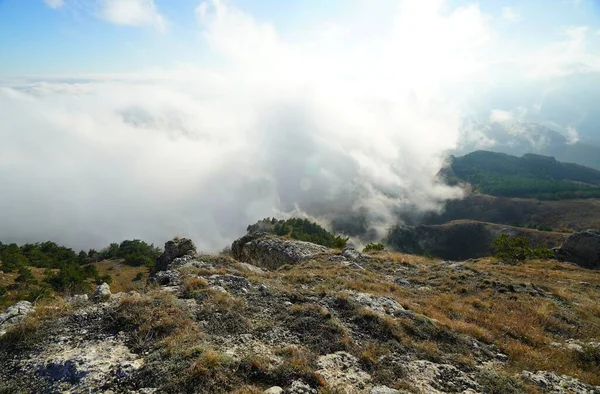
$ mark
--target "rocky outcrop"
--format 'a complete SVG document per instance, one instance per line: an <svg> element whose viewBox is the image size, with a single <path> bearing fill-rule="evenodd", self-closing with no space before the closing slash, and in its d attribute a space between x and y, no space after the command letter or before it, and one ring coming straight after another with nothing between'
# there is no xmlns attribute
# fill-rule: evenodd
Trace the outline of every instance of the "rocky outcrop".
<svg viewBox="0 0 600 394"><path fill-rule="evenodd" d="M314 256L330 250L323 246L301 241L291 240L270 236L264 233L248 234L232 243L232 254L235 259L261 267L269 269L276 269L287 264L295 264L309 259Z"/></svg>
<svg viewBox="0 0 600 394"><path fill-rule="evenodd" d="M27 315L34 311L34 307L30 302L26 301L21 301L16 304L6 309L5 313L0 313L0 336L4 335L9 328L19 323L24 320Z"/></svg>
<svg viewBox="0 0 600 394"><path fill-rule="evenodd" d="M520 375L523 379L537 385L544 393L555 394L585 393L594 394L600 394L600 387L585 384L574 378L546 371L541 371L533 372L525 371Z"/></svg>
<svg viewBox="0 0 600 394"><path fill-rule="evenodd" d="M197 256L196 247L192 240L185 238L180 238L169 241L165 243L164 252L157 258L154 270L155 272L167 270L169 265L176 259L189 256L188 258L192 258Z"/></svg>
<svg viewBox="0 0 600 394"><path fill-rule="evenodd" d="M561 247L554 249L557 260L571 262L586 268L596 269L600 269L600 230L586 230L588 231L574 233L566 238Z"/></svg>

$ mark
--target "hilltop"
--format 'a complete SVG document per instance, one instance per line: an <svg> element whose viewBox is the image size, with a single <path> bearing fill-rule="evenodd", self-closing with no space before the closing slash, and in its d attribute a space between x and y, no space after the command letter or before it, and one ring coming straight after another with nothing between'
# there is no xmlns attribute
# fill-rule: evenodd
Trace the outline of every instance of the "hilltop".
<svg viewBox="0 0 600 394"><path fill-rule="evenodd" d="M460 157L451 157L448 166L440 172L442 177L449 184L468 183L475 191L485 194L507 197L527 197L545 200L555 200L581 198L600 198L600 171L576 164L559 162L552 157L530 154L526 154L520 157L485 151L477 151Z"/></svg>
<svg viewBox="0 0 600 394"><path fill-rule="evenodd" d="M286 236L254 231L234 242L229 253L199 256L190 239L169 240L153 267L137 267L142 272L152 271L148 283L134 291L115 293L104 283L91 294L50 298L33 304L21 303L0 318L7 333L0 338L0 393L31 392L194 393L386 393L599 393L600 386L600 313L597 302L600 292L600 272L557 261L528 260L514 266L492 258L463 261L449 261L382 250L364 253L352 248L335 249Z"/></svg>

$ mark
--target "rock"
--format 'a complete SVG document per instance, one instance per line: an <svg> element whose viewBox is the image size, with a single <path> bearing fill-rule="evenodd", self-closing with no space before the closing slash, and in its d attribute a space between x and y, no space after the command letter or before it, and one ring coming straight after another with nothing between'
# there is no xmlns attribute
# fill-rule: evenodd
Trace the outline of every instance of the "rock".
<svg viewBox="0 0 600 394"><path fill-rule="evenodd" d="M77 294L79 295L74 295L66 299L67 302L74 305L81 305L86 303L90 300L87 294Z"/></svg>
<svg viewBox="0 0 600 394"><path fill-rule="evenodd" d="M354 248L348 247L344 249L343 250L341 254L342 256L349 260L355 260L367 255L362 254Z"/></svg>
<svg viewBox="0 0 600 394"><path fill-rule="evenodd" d="M265 274L265 271L262 269L256 266L247 263L241 262L242 263L238 263L240 267L246 270L256 274L261 275Z"/></svg>
<svg viewBox="0 0 600 394"><path fill-rule="evenodd" d="M179 286L182 282L181 274L175 270L167 270L165 271L160 271L155 273L149 280L150 281L158 284L162 286Z"/></svg>
<svg viewBox="0 0 600 394"><path fill-rule="evenodd" d="M230 291L235 292L247 292L252 286L250 282L246 278L238 276L232 275L213 275L208 278L211 286L221 286Z"/></svg>
<svg viewBox="0 0 600 394"><path fill-rule="evenodd" d="M386 386L375 386L377 387L373 387L369 393L372 394L403 394L403 392L395 389L390 388Z"/></svg>
<svg viewBox="0 0 600 394"><path fill-rule="evenodd" d="M411 286L411 283L406 279L402 277L398 277L394 279L394 283L395 283L400 286L404 286L407 287Z"/></svg>
<svg viewBox="0 0 600 394"><path fill-rule="evenodd" d="M5 313L0 313L0 336L4 335L9 328L19 323L25 319L25 317L34 311L34 307L30 302L26 301L20 301L6 309Z"/></svg>
<svg viewBox="0 0 600 394"><path fill-rule="evenodd" d="M263 394L282 394L284 390L282 388L278 386L274 386L264 391Z"/></svg>
<svg viewBox="0 0 600 394"><path fill-rule="evenodd" d="M107 283L103 282L103 283L97 286L92 296L92 300L95 302L103 302L108 300L111 296L111 292L110 287Z"/></svg>
<svg viewBox="0 0 600 394"><path fill-rule="evenodd" d="M600 231L594 230L586 230L588 231L579 232L569 235L564 241L561 247L554 249L556 259L562 261L574 263L585 268L600 269Z"/></svg>
<svg viewBox="0 0 600 394"><path fill-rule="evenodd" d="M317 394L318 392L302 381L300 380L294 380L288 389L283 392L286 394Z"/></svg>
<svg viewBox="0 0 600 394"><path fill-rule="evenodd" d="M350 292L350 298L362 306L371 310L377 313L383 314L387 314L395 316L400 314L406 310L399 304L399 303L392 299L387 297L378 297L370 294L364 293Z"/></svg>
<svg viewBox="0 0 600 394"><path fill-rule="evenodd" d="M339 392L347 394L357 394L363 392L371 380L371 376L360 368L358 363L358 359L349 353L342 351L320 357L317 362L319 369L317 373L324 379L328 386Z"/></svg>
<svg viewBox="0 0 600 394"><path fill-rule="evenodd" d="M414 387L420 392L435 394L444 393L466 393L481 392L481 387L472 377L453 366L448 364L439 364L424 360L418 360L407 363L405 366L408 378Z"/></svg>
<svg viewBox="0 0 600 394"><path fill-rule="evenodd" d="M143 365L143 360L133 353L119 340L109 338L99 341L86 342L84 346L73 346L69 344L54 344L45 349L42 353L27 361L24 367L46 380L58 384L65 383L72 387L77 387L77 391L82 393L100 387L110 381L120 381L128 378Z"/></svg>
<svg viewBox="0 0 600 394"><path fill-rule="evenodd" d="M542 389L544 393L555 394L586 393L584 394L600 394L600 386L592 386L581 382L577 379L563 375L562 376L552 372L544 371L531 372L527 371L524 371L520 374L523 379L533 383Z"/></svg>
<svg viewBox="0 0 600 394"><path fill-rule="evenodd" d="M232 255L237 260L273 270L287 264L295 264L307 260L320 253L330 250L323 246L307 242L291 240L275 237L262 233L253 234L247 235L233 242L232 247Z"/></svg>
<svg viewBox="0 0 600 394"><path fill-rule="evenodd" d="M197 257L197 252L194 243L190 239L184 238L170 240L165 244L164 251L161 256L157 259L154 271L157 272L166 270L169 264L170 264L176 259L184 256Z"/></svg>

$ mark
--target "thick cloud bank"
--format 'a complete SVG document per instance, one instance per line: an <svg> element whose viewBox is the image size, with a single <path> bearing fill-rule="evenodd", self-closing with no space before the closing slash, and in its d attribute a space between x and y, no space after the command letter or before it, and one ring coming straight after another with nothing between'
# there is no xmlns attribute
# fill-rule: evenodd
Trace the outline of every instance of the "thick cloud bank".
<svg viewBox="0 0 600 394"><path fill-rule="evenodd" d="M200 5L196 11L200 27L218 65L211 67L184 66L168 71L75 80L11 81L0 85L0 240L21 242L52 239L77 248L99 247L125 238L140 238L160 244L174 235L192 236L204 251L219 249L244 232L247 225L265 216L307 215L328 224L345 225L360 216L359 230L381 235L401 218L402 212L438 209L444 200L461 197L461 191L438 184L435 179L446 151L457 147L468 89L457 88L480 80L492 33L487 18L475 5L442 12L437 2L402 2L396 17L377 37L357 37L343 26L328 27L300 41L282 39L273 26L261 23L239 10L215 1Z"/></svg>

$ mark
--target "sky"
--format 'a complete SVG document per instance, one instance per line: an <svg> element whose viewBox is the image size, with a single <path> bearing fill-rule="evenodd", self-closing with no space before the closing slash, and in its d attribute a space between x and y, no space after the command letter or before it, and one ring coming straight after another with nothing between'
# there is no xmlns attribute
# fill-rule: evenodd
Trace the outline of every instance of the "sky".
<svg viewBox="0 0 600 394"><path fill-rule="evenodd" d="M463 191L442 185L435 178L448 153L467 141L494 144L477 130L464 130L465 119L476 117L497 122L521 122L532 118L552 123L572 141L596 136L595 105L600 83L600 2L593 0L494 1L446 0L287 0L0 0L0 230L2 242L31 242L51 239L75 248L98 248L123 239L141 238L159 245L174 236L191 236L203 251L216 251L244 233L246 226L266 216L308 216L331 228L360 227L356 233L370 239L379 239L406 214L440 209L448 199L462 198Z"/></svg>

